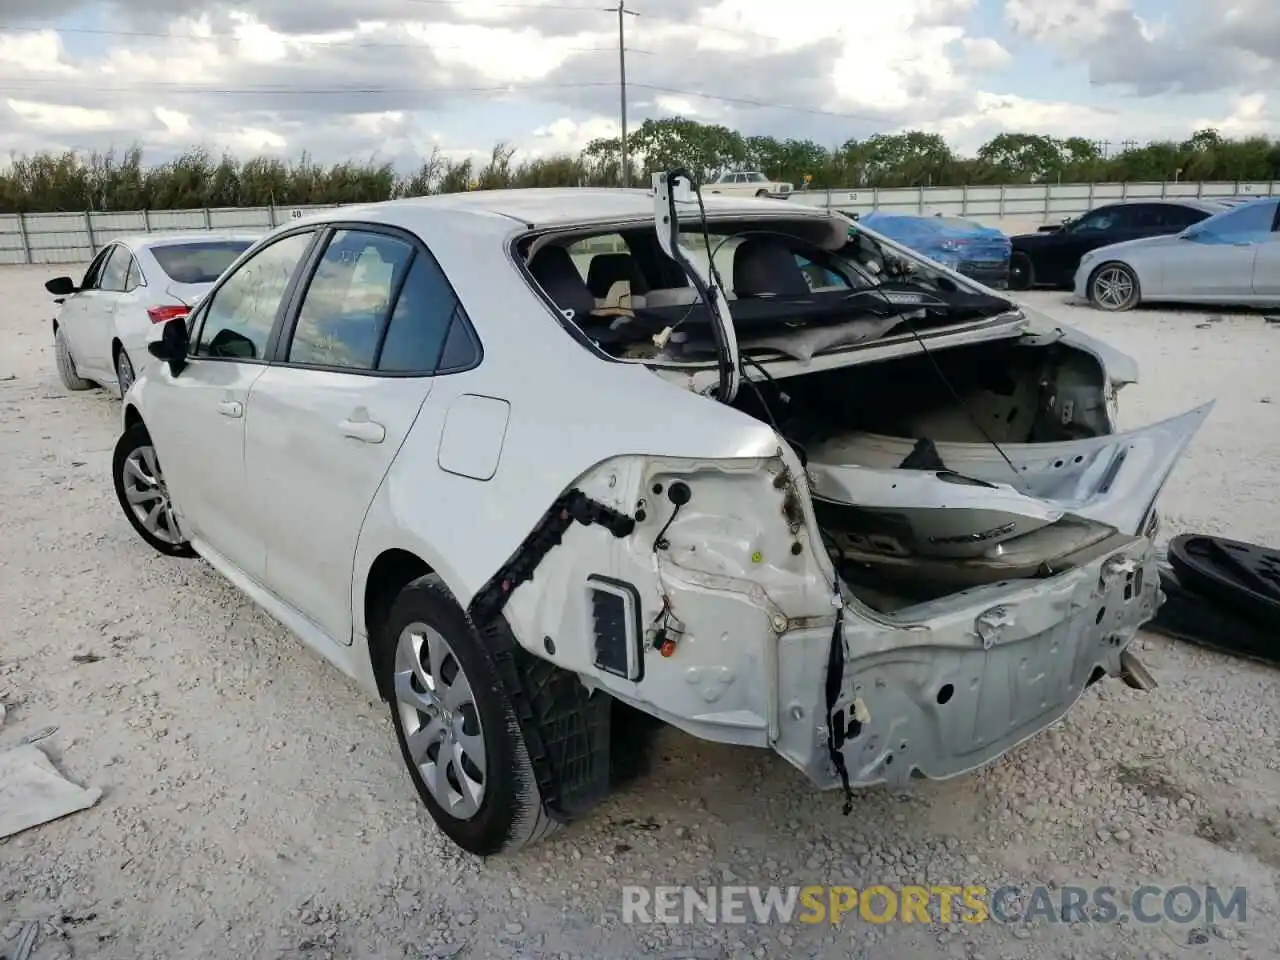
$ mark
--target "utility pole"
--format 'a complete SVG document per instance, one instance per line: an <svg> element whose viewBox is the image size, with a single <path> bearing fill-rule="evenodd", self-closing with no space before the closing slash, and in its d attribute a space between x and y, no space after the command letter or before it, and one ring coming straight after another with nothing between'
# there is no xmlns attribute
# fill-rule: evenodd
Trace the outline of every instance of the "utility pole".
<svg viewBox="0 0 1280 960"><path fill-rule="evenodd" d="M625 16L640 16L637 12L626 9L625 0L619 0L617 7L603 8L608 12L616 12L618 19L618 44L620 79L621 163L620 171L621 177L621 185L625 187L629 186L630 176L627 137L627 99L625 41Z"/></svg>

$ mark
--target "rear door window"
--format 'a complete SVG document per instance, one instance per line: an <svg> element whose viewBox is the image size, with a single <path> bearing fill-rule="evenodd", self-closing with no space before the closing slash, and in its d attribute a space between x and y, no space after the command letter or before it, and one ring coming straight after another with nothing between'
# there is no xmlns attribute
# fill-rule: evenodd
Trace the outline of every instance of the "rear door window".
<svg viewBox="0 0 1280 960"><path fill-rule="evenodd" d="M370 370L376 365L380 337L414 257L414 247L406 241L382 233L340 230L333 235L306 289L287 354L288 364Z"/></svg>
<svg viewBox="0 0 1280 960"><path fill-rule="evenodd" d="M129 265L132 258L130 253L123 245L115 244L107 260L98 283L98 288L106 292L123 292L126 288Z"/></svg>
<svg viewBox="0 0 1280 960"><path fill-rule="evenodd" d="M108 259L114 251L114 245L104 248L96 255L86 272L84 279L79 286L79 290L86 290L97 289L104 268Z"/></svg>
<svg viewBox="0 0 1280 960"><path fill-rule="evenodd" d="M129 262L125 284L125 291L128 292L137 288L141 284L142 279L140 267L136 258L131 256Z"/></svg>
<svg viewBox="0 0 1280 960"><path fill-rule="evenodd" d="M393 373L442 374L472 367L479 359L478 343L463 310L446 278L434 259L419 252L414 258L390 319L377 366L378 371Z"/></svg>

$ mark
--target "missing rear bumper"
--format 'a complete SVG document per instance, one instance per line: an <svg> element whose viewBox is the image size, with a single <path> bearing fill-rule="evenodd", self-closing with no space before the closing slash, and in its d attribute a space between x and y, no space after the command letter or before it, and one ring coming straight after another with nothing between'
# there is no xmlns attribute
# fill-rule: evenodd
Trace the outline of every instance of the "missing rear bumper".
<svg viewBox="0 0 1280 960"><path fill-rule="evenodd" d="M1064 576L1010 594L1006 586L970 590L962 607L951 598L917 608L911 623L889 630L847 619L844 640L851 654L844 663L840 696L829 715L822 702L823 672L813 666L825 639L818 634L781 638L782 691L813 691L803 705L796 696L780 704L781 727L777 749L821 788L839 787L839 777L827 754L827 725L798 719L829 717L853 787L883 784L900 787L915 779L946 779L982 767L1065 716L1097 673L1120 678L1139 689L1151 689L1155 682L1127 647L1139 626L1153 615L1161 599L1154 557L1142 543L1133 546Z"/></svg>

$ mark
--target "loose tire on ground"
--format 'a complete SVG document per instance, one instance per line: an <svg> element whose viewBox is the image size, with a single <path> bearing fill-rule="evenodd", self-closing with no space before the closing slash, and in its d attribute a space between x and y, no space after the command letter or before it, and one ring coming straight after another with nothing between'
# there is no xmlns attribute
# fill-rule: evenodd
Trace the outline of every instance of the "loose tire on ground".
<svg viewBox="0 0 1280 960"><path fill-rule="evenodd" d="M113 455L112 475L118 501L132 527L145 542L161 554L173 557L192 557L196 555L194 550L178 531L169 494L152 441L144 425L138 422L125 431L117 442Z"/></svg>
<svg viewBox="0 0 1280 960"><path fill-rule="evenodd" d="M397 596L386 619L376 667L384 690L390 691L390 711L401 754L419 796L441 831L463 850L480 857L509 853L546 837L560 825L545 810L519 721L495 661L468 617L436 574L415 579Z"/></svg>
<svg viewBox="0 0 1280 960"><path fill-rule="evenodd" d="M60 380L66 389L73 391L82 391L94 387L93 383L80 377L77 373L70 349L62 330L60 326L55 332L54 338L55 356L56 364Z"/></svg>

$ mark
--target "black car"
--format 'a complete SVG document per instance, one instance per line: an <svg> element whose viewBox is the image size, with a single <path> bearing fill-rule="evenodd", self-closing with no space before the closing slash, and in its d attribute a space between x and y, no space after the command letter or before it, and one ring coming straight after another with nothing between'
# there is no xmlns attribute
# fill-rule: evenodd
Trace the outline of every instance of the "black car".
<svg viewBox="0 0 1280 960"><path fill-rule="evenodd" d="M1036 233L1013 236L1010 269L1010 285L1015 289L1027 289L1035 285L1071 286L1082 256L1088 251L1111 244L1150 236L1177 233L1227 207L1218 201L1187 198L1119 202L1099 207L1060 225L1043 227Z"/></svg>

